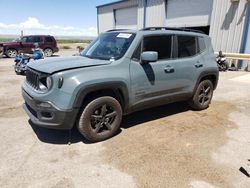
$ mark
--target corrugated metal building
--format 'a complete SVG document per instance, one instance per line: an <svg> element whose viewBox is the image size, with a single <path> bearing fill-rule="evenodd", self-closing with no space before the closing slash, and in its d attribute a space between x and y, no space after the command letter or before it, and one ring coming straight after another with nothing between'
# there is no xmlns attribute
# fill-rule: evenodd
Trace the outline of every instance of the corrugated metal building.
<svg viewBox="0 0 250 188"><path fill-rule="evenodd" d="M98 32L101 33L111 29L120 29L124 28L133 29L140 29L144 27L164 26L173 27L184 27L202 30L211 36L215 51L221 50L225 52L242 53L250 53L250 0L123 0L108 4L97 6L98 22Z"/></svg>

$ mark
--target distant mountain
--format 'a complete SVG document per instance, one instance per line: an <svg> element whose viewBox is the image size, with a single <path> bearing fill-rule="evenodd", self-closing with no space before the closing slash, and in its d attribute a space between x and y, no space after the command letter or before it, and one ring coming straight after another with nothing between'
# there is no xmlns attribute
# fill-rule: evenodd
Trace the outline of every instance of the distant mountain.
<svg viewBox="0 0 250 188"><path fill-rule="evenodd" d="M96 37L84 36L53 36L57 39L62 40L92 40ZM14 39L20 37L20 35L4 35L0 34L0 38L5 39Z"/></svg>

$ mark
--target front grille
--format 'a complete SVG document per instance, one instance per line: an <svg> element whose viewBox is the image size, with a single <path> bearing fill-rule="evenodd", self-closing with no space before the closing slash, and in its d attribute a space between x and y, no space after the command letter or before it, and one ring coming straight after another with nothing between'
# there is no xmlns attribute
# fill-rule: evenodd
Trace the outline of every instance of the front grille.
<svg viewBox="0 0 250 188"><path fill-rule="evenodd" d="M28 84L37 90L39 89L39 83L40 75L41 75L40 73L29 68L27 68L26 73L26 80Z"/></svg>

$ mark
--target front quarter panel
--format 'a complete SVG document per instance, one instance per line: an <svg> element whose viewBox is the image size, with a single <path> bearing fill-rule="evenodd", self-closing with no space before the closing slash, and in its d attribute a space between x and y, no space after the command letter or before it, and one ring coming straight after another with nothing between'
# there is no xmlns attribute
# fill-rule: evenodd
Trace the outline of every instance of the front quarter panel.
<svg viewBox="0 0 250 188"><path fill-rule="evenodd" d="M45 102L50 102L59 109L62 110L66 111L72 108L69 105L71 99L71 95L63 91L59 91L61 90L57 87L57 82L58 78L57 75L53 75L53 85L51 89L48 92L44 93L38 92L34 90L34 88L29 85L26 81L25 79L22 84L22 88L29 96L38 101Z"/></svg>
<svg viewBox="0 0 250 188"><path fill-rule="evenodd" d="M126 86L129 85L129 63L126 57L121 60L108 65L99 66L84 68L76 69L62 72L57 74L58 78L63 76L63 87L59 90L71 96L71 99L68 105L72 108L80 107L82 103L83 97L83 92L85 96L86 92L88 92L105 88L108 89L112 89L112 87L121 87L125 93L127 99L128 91ZM81 100L78 100L80 96ZM87 90L90 89L92 90Z"/></svg>

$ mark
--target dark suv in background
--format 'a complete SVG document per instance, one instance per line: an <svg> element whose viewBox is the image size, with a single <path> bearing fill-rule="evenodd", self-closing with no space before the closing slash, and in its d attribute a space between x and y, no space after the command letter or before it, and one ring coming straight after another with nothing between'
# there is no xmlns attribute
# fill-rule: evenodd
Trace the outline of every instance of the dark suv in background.
<svg viewBox="0 0 250 188"><path fill-rule="evenodd" d="M54 37L49 35L31 35L27 36L24 36L15 40L11 42L0 43L0 51L2 51L2 54L6 55L6 56L11 58L16 56L18 52L28 53L32 53L32 48L34 48L34 43L38 43L40 48L43 49L45 56L47 56L48 57L54 55L52 54L59 51L59 50L57 46L57 43Z"/></svg>

